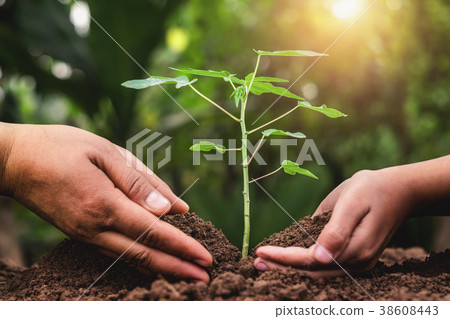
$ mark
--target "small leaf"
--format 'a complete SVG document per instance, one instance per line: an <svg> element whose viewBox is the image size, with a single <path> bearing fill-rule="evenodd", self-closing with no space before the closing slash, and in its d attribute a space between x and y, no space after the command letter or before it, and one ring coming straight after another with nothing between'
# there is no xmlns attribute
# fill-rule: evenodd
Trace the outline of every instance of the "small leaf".
<svg viewBox="0 0 450 319"><path fill-rule="evenodd" d="M268 129L262 132L262 134L266 137L273 136L271 135L282 136L289 136L295 138L304 138L306 137L303 133L299 132L293 133L286 131L275 129Z"/></svg>
<svg viewBox="0 0 450 319"><path fill-rule="evenodd" d="M325 104L320 107L313 106L308 102L298 102L298 106L316 111L326 115L327 116L331 118L335 118L346 117L348 115L343 113L338 110L332 108L328 108Z"/></svg>
<svg viewBox="0 0 450 319"><path fill-rule="evenodd" d="M242 85L246 83L246 81L238 78L234 76L230 76L230 78L229 78L233 83L237 84Z"/></svg>
<svg viewBox="0 0 450 319"><path fill-rule="evenodd" d="M249 74L245 77L245 81L248 86L254 74L254 72L253 72Z"/></svg>
<svg viewBox="0 0 450 319"><path fill-rule="evenodd" d="M129 88L136 89L142 89L153 86L164 84L176 84L176 88L178 89L193 83L197 81L197 79L193 79L191 82L186 76L175 77L177 78L158 77L154 76L146 79L138 80L132 80L122 83L122 86Z"/></svg>
<svg viewBox="0 0 450 319"><path fill-rule="evenodd" d="M259 77L255 77L255 81L262 82L273 82L273 83L277 82L281 83L282 82L289 82L288 80L280 78L272 77L266 77L263 76Z"/></svg>
<svg viewBox="0 0 450 319"><path fill-rule="evenodd" d="M223 154L227 151L224 150L226 149L224 146L212 143L213 142L206 141L202 141L190 147L190 150L195 151L203 151L207 152L209 151L216 150L221 153Z"/></svg>
<svg viewBox="0 0 450 319"><path fill-rule="evenodd" d="M231 74L227 71L223 71L203 70L188 68L190 69L185 69L169 68L171 69L182 73L195 75L202 76L211 77L222 78L228 80L230 77L235 75L236 74Z"/></svg>
<svg viewBox="0 0 450 319"><path fill-rule="evenodd" d="M306 56L310 57L319 56L327 56L329 55L306 50L292 50L272 51L267 51L258 50L254 51L259 55L266 56L289 56L293 57Z"/></svg>
<svg viewBox="0 0 450 319"><path fill-rule="evenodd" d="M230 96L234 98L234 102L237 108L239 107L239 102L244 98L245 94L245 88L244 86L240 86L236 88Z"/></svg>
<svg viewBox="0 0 450 319"><path fill-rule="evenodd" d="M303 175L316 179L318 179L318 177L314 175L314 174L307 170L299 167L299 164L296 163L288 160L284 160L282 163L282 166L286 174L294 175L298 174Z"/></svg>
<svg viewBox="0 0 450 319"><path fill-rule="evenodd" d="M254 82L250 92L256 95L260 95L266 93L271 93L277 95L283 96L284 97L291 98L304 101L304 98L292 93L286 89L282 87L278 87L271 84L272 83L258 82Z"/></svg>

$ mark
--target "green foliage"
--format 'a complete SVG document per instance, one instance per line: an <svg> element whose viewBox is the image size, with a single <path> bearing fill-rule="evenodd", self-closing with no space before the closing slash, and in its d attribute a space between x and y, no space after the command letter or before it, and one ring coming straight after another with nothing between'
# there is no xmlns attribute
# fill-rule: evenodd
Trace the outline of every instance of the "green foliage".
<svg viewBox="0 0 450 319"><path fill-rule="evenodd" d="M187 86L197 81L197 79L193 79L191 82L186 76L180 76L175 78L161 77L153 76L147 79L137 80L132 80L122 83L122 86L129 88L136 89L141 90L139 89L144 89L153 86L158 86L162 84L176 84L176 88L178 89L182 87Z"/></svg>
<svg viewBox="0 0 450 319"><path fill-rule="evenodd" d="M309 171L298 166L300 165L296 163L288 160L284 160L281 165L283 169L285 172L286 173L290 175L294 175L298 174L303 175L316 179L318 179L319 178Z"/></svg>
<svg viewBox="0 0 450 319"><path fill-rule="evenodd" d="M197 75L199 76L210 77L222 78L226 80L235 75L236 74L232 74L227 71L219 71L207 70L191 69L193 68L185 69L179 69L170 67L170 69L186 74Z"/></svg>
<svg viewBox="0 0 450 319"><path fill-rule="evenodd" d="M201 151L208 152L213 150L217 150L219 152L223 154L226 152L226 148L222 145L220 145L207 141L202 141L190 147L190 150L195 151Z"/></svg>
<svg viewBox="0 0 450 319"><path fill-rule="evenodd" d="M267 129L262 132L263 136L267 137L275 135L278 136L287 136L295 138L305 138L306 136L302 133L299 132L293 133L290 132L277 129Z"/></svg>
<svg viewBox="0 0 450 319"><path fill-rule="evenodd" d="M280 78L274 77L270 77L259 76L255 77L254 81L259 82L274 82L272 83L279 82L277 83L285 82L289 82L288 80ZM253 75L253 73L252 73L249 75Z"/></svg>
<svg viewBox="0 0 450 319"><path fill-rule="evenodd" d="M244 99L246 94L246 90L245 86L238 86L233 92L231 96L233 99L236 107L237 107L238 109L240 101L242 103Z"/></svg>
<svg viewBox="0 0 450 319"><path fill-rule="evenodd" d="M266 93L271 93L277 95L304 101L304 98L290 92L286 88L274 86L271 82L287 82L284 79L272 77L256 77L258 70L261 56L269 55L274 56L321 56L323 55L310 51L255 51L258 55L255 71L247 75L243 81L227 71L218 71L194 69L172 69L186 74L216 78L221 78L230 83L234 89L231 98L233 98L236 107L241 107L240 118L237 118L221 106L207 97L191 85L196 79L191 81L185 76L181 76L176 78L158 77L154 77L143 80L134 80L123 83L122 85L129 88L140 89L166 83L176 83L177 88L189 85L194 92L226 114L231 118L239 123L241 130L242 147L239 149L242 153L243 163L242 167L244 210L244 230L242 252L243 257L247 256L249 247L250 219L250 211L249 176L248 167L250 163L247 158L248 148L247 139L248 135L255 131L272 123L272 121L252 131L247 131L245 120L247 102L250 94L259 95ZM280 168L273 172L252 180L255 181L276 173L283 168L286 173L292 175L303 175L317 179L317 177L309 171L300 167L297 163L285 160ZM333 118L347 116L336 109L327 108L324 104L322 107L314 107L308 102L298 102L297 106L275 120L277 120L291 113L295 108L302 107L317 111ZM202 151L207 152L215 150L223 154L227 151L238 151L236 150L227 150L224 146L215 144L208 141L203 141L190 147L191 151ZM305 135L299 132L293 133L277 129L268 129L262 132L263 136L259 143L266 137L274 135L283 136L287 136L295 138L305 138ZM234 84L240 85L236 88Z"/></svg>
<svg viewBox="0 0 450 319"><path fill-rule="evenodd" d="M347 117L347 115L337 110L332 108L328 108L325 104L320 107L313 106L308 102L299 102L298 105L300 107L316 111L321 113L327 116L327 117L334 118Z"/></svg>
<svg viewBox="0 0 450 319"><path fill-rule="evenodd" d="M251 88L250 92L255 95L259 95L269 93L294 99L301 100L305 100L305 99L293 93L282 87L277 87L266 81L258 81L256 77ZM237 84L244 85L248 86L250 82L251 76L254 74L252 73L246 76L246 80L242 80L235 77L230 78L232 82Z"/></svg>

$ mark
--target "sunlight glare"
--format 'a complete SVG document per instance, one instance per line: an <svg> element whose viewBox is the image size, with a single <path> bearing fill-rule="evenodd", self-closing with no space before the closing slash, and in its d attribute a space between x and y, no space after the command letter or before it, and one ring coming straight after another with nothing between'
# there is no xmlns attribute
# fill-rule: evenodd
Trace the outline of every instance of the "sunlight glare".
<svg viewBox="0 0 450 319"><path fill-rule="evenodd" d="M339 19L345 19L353 17L355 17L359 11L361 3L361 0L338 0L332 7L332 12L335 17Z"/></svg>
<svg viewBox="0 0 450 319"><path fill-rule="evenodd" d="M70 20L74 26L77 33L81 36L86 36L89 32L91 19L90 14L90 10L88 5L86 2L78 1L72 5L70 12Z"/></svg>

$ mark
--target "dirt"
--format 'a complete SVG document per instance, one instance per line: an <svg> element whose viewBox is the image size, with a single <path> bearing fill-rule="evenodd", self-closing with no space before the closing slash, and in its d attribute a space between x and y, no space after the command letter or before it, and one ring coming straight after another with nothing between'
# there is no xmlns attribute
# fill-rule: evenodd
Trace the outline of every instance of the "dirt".
<svg viewBox="0 0 450 319"><path fill-rule="evenodd" d="M103 272L112 264L113 260L100 254L91 246L72 240L66 240L61 243L50 253L42 258L38 264L28 269L22 269L0 262L0 300L75 300L84 292L82 300L368 300L372 297L377 300L450 300L450 249L444 252L427 254L420 248L407 249L387 249L375 268L368 272L354 276L360 287L348 276L330 279L311 279L291 269L284 271L277 270L262 273L253 269L254 249L246 259L241 259L239 250L230 244L222 232L192 213L182 215L163 217L166 221L174 225L203 244L213 255L214 263L208 270L211 277L210 284L188 282L160 276L147 277L130 268L125 262L119 261L92 287L86 291ZM263 241L260 245L296 246L309 247L314 241L295 223L281 232L273 235ZM312 219L307 217L300 221L300 225L313 237L317 237L329 218L329 213Z"/></svg>

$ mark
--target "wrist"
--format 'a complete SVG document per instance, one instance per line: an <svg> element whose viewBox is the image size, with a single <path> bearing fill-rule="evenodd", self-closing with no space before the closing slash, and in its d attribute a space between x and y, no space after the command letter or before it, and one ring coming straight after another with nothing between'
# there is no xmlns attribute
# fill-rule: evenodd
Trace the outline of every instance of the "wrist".
<svg viewBox="0 0 450 319"><path fill-rule="evenodd" d="M443 157L421 162L394 167L387 168L379 171L386 172L386 176L390 178L395 187L393 191L396 195L400 194L402 201L408 206L409 216L414 216L437 215L448 214L448 209L450 206L450 156ZM445 211L442 211L443 207Z"/></svg>
<svg viewBox="0 0 450 319"><path fill-rule="evenodd" d="M11 195L11 182L8 176L10 175L10 156L12 152L15 140L16 129L17 125L5 123L0 122L0 195Z"/></svg>
<svg viewBox="0 0 450 319"><path fill-rule="evenodd" d="M415 187L417 182L417 176L411 172L409 165L400 165L402 166L387 167L378 171L386 182L385 185L387 185L386 190L389 194L389 196L395 197L396 201L402 203L401 215L406 219L412 216L415 212L416 208L422 200L422 196L419 196L417 187Z"/></svg>

